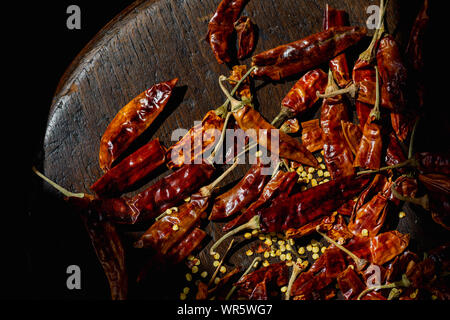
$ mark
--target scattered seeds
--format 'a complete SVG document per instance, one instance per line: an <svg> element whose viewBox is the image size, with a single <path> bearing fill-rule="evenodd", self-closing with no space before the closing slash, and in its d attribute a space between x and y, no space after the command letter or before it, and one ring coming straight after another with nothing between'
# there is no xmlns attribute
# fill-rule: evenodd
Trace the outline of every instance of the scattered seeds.
<svg viewBox="0 0 450 320"><path fill-rule="evenodd" d="M280 289L282 293L288 292L287 291L287 286L284 286Z"/></svg>
<svg viewBox="0 0 450 320"><path fill-rule="evenodd" d="M186 300L187 296L185 293L180 293L180 300Z"/></svg>
<svg viewBox="0 0 450 320"><path fill-rule="evenodd" d="M246 255L248 256L252 256L254 252L253 251L249 249L249 250L246 251Z"/></svg>
<svg viewBox="0 0 450 320"><path fill-rule="evenodd" d="M197 266L193 266L191 270L192 273L194 274L198 272L199 270Z"/></svg>
<svg viewBox="0 0 450 320"><path fill-rule="evenodd" d="M248 232L244 234L244 238L249 239L252 237L251 233Z"/></svg>
<svg viewBox="0 0 450 320"><path fill-rule="evenodd" d="M183 293L187 295L190 291L190 288L189 287L185 287L183 290Z"/></svg>
<svg viewBox="0 0 450 320"><path fill-rule="evenodd" d="M266 258L266 259L270 257L270 252L269 253L268 251L264 252L264 256L263 254L264 258Z"/></svg>
<svg viewBox="0 0 450 320"><path fill-rule="evenodd" d="M362 236L363 236L367 237L369 234L367 229L363 229L361 232Z"/></svg>
<svg viewBox="0 0 450 320"><path fill-rule="evenodd" d="M301 247L298 249L298 253L302 255L305 253L305 247Z"/></svg>
<svg viewBox="0 0 450 320"><path fill-rule="evenodd" d="M179 226L175 224L175 226L174 224L172 228L173 230L174 231L178 231L179 230Z"/></svg>
<svg viewBox="0 0 450 320"><path fill-rule="evenodd" d="M266 267L270 265L270 264L266 259L263 263L263 266Z"/></svg>
<svg viewBox="0 0 450 320"><path fill-rule="evenodd" d="M319 258L319 254L318 253L314 253L312 256L313 259L316 260Z"/></svg>
<svg viewBox="0 0 450 320"><path fill-rule="evenodd" d="M201 274L202 279L203 278L206 278L208 274L208 272L207 271L203 271Z"/></svg>
<svg viewBox="0 0 450 320"><path fill-rule="evenodd" d="M192 281L192 275L189 273L188 272L185 276L187 281Z"/></svg>
<svg viewBox="0 0 450 320"><path fill-rule="evenodd" d="M226 271L226 267L225 266L221 266L219 270L221 273L225 273Z"/></svg>
<svg viewBox="0 0 450 320"><path fill-rule="evenodd" d="M403 211L402 210L399 214L399 218L404 218L406 215L407 214Z"/></svg>

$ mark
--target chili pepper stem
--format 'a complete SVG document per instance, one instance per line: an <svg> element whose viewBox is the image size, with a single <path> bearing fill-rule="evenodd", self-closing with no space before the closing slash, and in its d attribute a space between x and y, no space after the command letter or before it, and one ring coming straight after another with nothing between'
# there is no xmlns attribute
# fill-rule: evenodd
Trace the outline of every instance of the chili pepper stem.
<svg viewBox="0 0 450 320"><path fill-rule="evenodd" d="M408 153L408 159L412 159L414 146L415 135L417 130L418 124L420 120L420 118L417 118L413 127L410 139Z"/></svg>
<svg viewBox="0 0 450 320"><path fill-rule="evenodd" d="M213 163L216 154L221 147L223 143L225 137L226 129L228 125L229 120L231 116L231 113L227 113L224 123L220 138L215 147L213 151L206 161L209 163Z"/></svg>
<svg viewBox="0 0 450 320"><path fill-rule="evenodd" d="M245 81L247 77L251 75L252 72L256 70L256 66L252 66L247 72L244 76L240 79L232 90L230 95L233 96L237 91L241 84ZM227 99L222 106L221 106L215 110L216 115L223 117L227 116L228 110L228 106L231 100ZM220 81L219 80L219 84L222 88L222 85ZM227 79L225 76L225 80Z"/></svg>
<svg viewBox="0 0 450 320"><path fill-rule="evenodd" d="M316 231L329 242L350 256L354 261L356 265L358 271L361 271L368 262L367 260L358 257L352 252L329 237L325 234L320 231L320 225L316 227Z"/></svg>
<svg viewBox="0 0 450 320"><path fill-rule="evenodd" d="M376 49L375 51L375 49L379 39L380 39L384 32L384 23L383 21L385 16L388 0L384 4L384 0L380 0L380 18L379 23L375 32L372 38L372 40L369 46L364 52L360 54L359 59L368 63L372 63L372 62L375 58Z"/></svg>
<svg viewBox="0 0 450 320"><path fill-rule="evenodd" d="M279 127L289 118L290 118L289 112L286 109L282 108L280 112L274 119L271 123L271 125L278 128Z"/></svg>
<svg viewBox="0 0 450 320"><path fill-rule="evenodd" d="M83 193L74 193L69 191L56 183L48 178L43 174L36 169L35 166L32 166L32 170L35 174L41 178L57 190L65 196L70 198L71 197L80 198L84 198L87 196Z"/></svg>
<svg viewBox="0 0 450 320"><path fill-rule="evenodd" d="M203 194L201 195L207 197L211 195L213 191L216 187L229 173L235 169L239 162L235 161L232 166L229 167L224 173L213 182L211 184L200 189L200 193Z"/></svg>
<svg viewBox="0 0 450 320"><path fill-rule="evenodd" d="M374 106L372 110L369 115L369 118L374 118L375 120L379 120L381 119L380 106L380 85L378 67L376 66L375 65L376 84L376 98Z"/></svg>
<svg viewBox="0 0 450 320"><path fill-rule="evenodd" d="M368 293L375 290L389 289L391 288L404 287L406 288L411 286L411 282L409 280L406 275L402 275L402 280L392 283L383 285L375 286L368 288L361 292L357 298L357 300L361 300L362 297Z"/></svg>
<svg viewBox="0 0 450 320"><path fill-rule="evenodd" d="M356 83L352 83L345 88L331 91L323 93L322 95L318 90L316 93L317 97L320 98L325 99L334 97L338 95L348 94L353 98L355 98L357 93L359 89L359 85L355 84Z"/></svg>
<svg viewBox="0 0 450 320"><path fill-rule="evenodd" d="M234 240L233 238L229 245L222 258L214 273L211 277L210 281L208 283L208 288L212 284L223 263L224 262L226 257L234 242Z"/></svg>
<svg viewBox="0 0 450 320"><path fill-rule="evenodd" d="M260 219L259 215L256 215L250 220L246 223L230 231L224 235L217 241L213 244L209 251L212 256L216 253L215 250L223 241L232 236L238 233L243 230L249 229L254 230L259 230L260 228Z"/></svg>
<svg viewBox="0 0 450 320"><path fill-rule="evenodd" d="M389 170L393 169L397 169L409 166L416 167L417 165L417 161L416 163L415 159L409 159L399 164L398 164L390 166L382 167L380 169L370 170L361 171L357 173L357 175L370 174L374 173L378 173Z"/></svg>
<svg viewBox="0 0 450 320"><path fill-rule="evenodd" d="M420 206L429 212L430 208L429 201L429 197L428 195L422 196L424 197L416 198L406 197L402 195L396 190L395 191L396 184L394 183L391 188L391 190L394 196L399 200L415 204Z"/></svg>
<svg viewBox="0 0 450 320"><path fill-rule="evenodd" d="M238 282L245 276L250 273L250 272L255 264L257 262L262 260L261 257L256 257L249 266L239 279ZM225 298L225 300L229 300L233 294L237 287L235 286L233 286L230 290Z"/></svg>
<svg viewBox="0 0 450 320"><path fill-rule="evenodd" d="M294 283L294 282L300 273L303 269L303 268L296 263L294 263L292 272L291 276L289 280L288 286L285 297L285 300L290 300L292 287Z"/></svg>

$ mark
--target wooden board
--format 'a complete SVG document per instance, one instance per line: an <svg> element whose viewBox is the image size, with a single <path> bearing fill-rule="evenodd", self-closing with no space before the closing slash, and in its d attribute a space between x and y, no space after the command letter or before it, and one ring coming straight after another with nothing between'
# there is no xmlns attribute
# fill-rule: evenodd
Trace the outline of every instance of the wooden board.
<svg viewBox="0 0 450 320"><path fill-rule="evenodd" d="M229 73L228 67L217 63L205 39L208 22L220 0L162 0L158 1L137 1L104 27L77 57L63 76L53 99L44 142L44 156L43 169L46 175L69 190L80 192L89 192L89 186L102 175L98 163L98 152L100 139L107 126L119 109L135 96L155 83L179 77L178 87L166 110L139 140L140 144L158 136L165 146L171 146L171 133L178 128L190 129L196 120L201 120L206 112L222 104L225 99L218 86L218 76ZM326 3L349 12L351 25L364 26L369 15L365 9L375 1L365 0L298 0L262 0L249 2L243 13L253 19L259 30L256 53L279 45L290 42L321 30L323 13ZM256 105L266 119L271 120L278 113L280 101L300 76L278 83L256 81ZM180 291L185 285L184 274L187 270L180 267L175 275L164 281L165 292L146 290L131 283L130 292L131 297L177 298ZM388 27L395 35L400 44L404 46L411 17L403 17L401 1L392 0L387 15ZM245 257L246 243L240 244L225 264L230 268L234 265L245 269L253 258ZM202 260L200 269L212 274L211 258L203 251L199 255ZM128 262L131 270L136 270L140 258L137 250L130 249ZM248 168L244 166L236 169L223 184L238 180ZM208 233L214 238L220 235L218 224L206 226ZM128 235L144 230L126 229L121 230L127 245L132 240ZM353 57L367 45L369 41L365 41L351 52ZM156 276L152 285L160 287ZM408 26L402 28L402 21ZM241 62L249 64L248 60Z"/></svg>

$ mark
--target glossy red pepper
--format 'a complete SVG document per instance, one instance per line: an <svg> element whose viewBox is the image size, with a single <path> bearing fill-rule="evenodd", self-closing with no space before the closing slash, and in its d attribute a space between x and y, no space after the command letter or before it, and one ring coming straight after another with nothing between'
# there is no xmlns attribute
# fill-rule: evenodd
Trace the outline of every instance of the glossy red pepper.
<svg viewBox="0 0 450 320"><path fill-rule="evenodd" d="M272 123L276 128L287 119L293 118L310 109L318 100L317 92L323 93L327 85L327 75L320 69L315 69L304 74L294 85L283 99L281 103L281 110L278 116L276 116Z"/></svg>
<svg viewBox="0 0 450 320"><path fill-rule="evenodd" d="M187 258L201 243L206 236L206 232L196 227L192 232L188 234L185 238L175 245L169 250L168 255L168 260L173 264L177 264L181 262Z"/></svg>
<svg viewBox="0 0 450 320"><path fill-rule="evenodd" d="M355 299L366 287L361 280L358 275L353 268L349 267L337 277L337 282L340 289L345 299L348 300Z"/></svg>
<svg viewBox="0 0 450 320"><path fill-rule="evenodd" d="M329 66L331 71L339 86L339 87L344 88L350 84L351 80L347 61L346 54L342 53L335 57L329 62ZM323 30L327 30L332 27L349 26L348 16L344 10L338 10L330 7L327 3L324 16Z"/></svg>
<svg viewBox="0 0 450 320"><path fill-rule="evenodd" d="M366 28L350 27L332 27L327 30L311 35L305 38L288 44L282 45L270 50L257 54L252 57L252 66L257 66L257 70L254 73L256 77L268 78L272 80L280 80L293 75L310 70L320 65L329 61L348 48L359 42L366 34Z"/></svg>
<svg viewBox="0 0 450 320"><path fill-rule="evenodd" d="M431 173L438 173L448 175L450 175L450 154L447 152L423 152L415 154L415 159L418 163L418 168L419 172L424 174Z"/></svg>
<svg viewBox="0 0 450 320"><path fill-rule="evenodd" d="M256 36L253 22L251 20L249 17L240 17L234 24L235 29L237 34L237 41L238 45L237 58L239 59L243 59L249 55L254 50L256 43Z"/></svg>
<svg viewBox="0 0 450 320"><path fill-rule="evenodd" d="M232 36L234 32L234 24L237 20L243 8L248 0L222 0L213 16L209 22L208 27L207 41L208 41L216 59L219 64L231 62L231 52L230 48Z"/></svg>
<svg viewBox="0 0 450 320"><path fill-rule="evenodd" d="M346 142L342 127L340 122L349 120L347 106L342 95L337 96L324 99L321 107L320 124L322 128L322 133L324 156L325 163L332 179L345 176L349 176L354 174L353 161L353 155L351 149ZM337 87L332 77L329 78L327 90L335 90Z"/></svg>
<svg viewBox="0 0 450 320"><path fill-rule="evenodd" d="M90 187L98 196L106 196L119 194L127 190L156 170L158 168L165 162L165 148L160 143L158 138L148 143L126 158L106 173Z"/></svg>
<svg viewBox="0 0 450 320"><path fill-rule="evenodd" d="M394 132L389 135L389 143L386 151L385 162L388 166L391 166L399 164L407 160L404 151L397 138Z"/></svg>
<svg viewBox="0 0 450 320"><path fill-rule="evenodd" d="M361 141L362 135L362 131L359 126L351 122L342 120L341 122L342 130L343 134L348 146L354 155L356 155Z"/></svg>
<svg viewBox="0 0 450 320"><path fill-rule="evenodd" d="M209 218L211 220L218 220L233 216L248 206L252 202L256 200L262 192L265 185L269 180L271 175L263 174L264 166L258 157L258 163L252 166L242 179L232 188L228 191L216 198Z"/></svg>
<svg viewBox="0 0 450 320"><path fill-rule="evenodd" d="M302 129L302 144L311 152L315 152L322 149L324 144L322 137L322 129L320 125L319 119L314 119L309 121L303 122L301 123Z"/></svg>
<svg viewBox="0 0 450 320"><path fill-rule="evenodd" d="M99 159L100 168L104 171L108 171L112 166L114 161L129 147L131 143L149 127L163 110L170 98L173 90L179 79L176 78L170 81L160 83L153 86L136 97L119 111L110 123L102 136L100 144Z"/></svg>

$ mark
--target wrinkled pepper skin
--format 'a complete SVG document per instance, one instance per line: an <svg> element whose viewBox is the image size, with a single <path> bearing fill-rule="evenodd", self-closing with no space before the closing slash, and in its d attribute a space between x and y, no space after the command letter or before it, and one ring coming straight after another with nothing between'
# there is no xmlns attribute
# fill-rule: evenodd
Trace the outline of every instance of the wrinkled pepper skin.
<svg viewBox="0 0 450 320"><path fill-rule="evenodd" d="M162 165L165 161L165 148L160 143L158 138L148 143L126 158L106 173L90 187L97 195L102 197L121 193L127 190L141 180L149 175Z"/></svg>
<svg viewBox="0 0 450 320"><path fill-rule="evenodd" d="M311 35L303 39L283 45L277 47L267 51L257 54L252 57L252 66L258 66L257 70L255 70L254 75L259 78L268 78L272 80L277 81L296 74L310 70L324 63L326 63L343 51L357 43L366 35L367 31L365 28L353 27L332 27L327 30Z"/></svg>
<svg viewBox="0 0 450 320"><path fill-rule="evenodd" d="M383 143L382 139L381 130L380 126L376 123L368 119L368 121L365 125L363 130L363 134L361 140L355 159L353 166L362 168L367 169L379 169L381 165L381 159Z"/></svg>
<svg viewBox="0 0 450 320"><path fill-rule="evenodd" d="M237 54L237 58L240 60L250 55L250 53L254 50L256 43L256 37L254 25L249 17L240 17L238 21L234 24L237 35L238 50Z"/></svg>
<svg viewBox="0 0 450 320"><path fill-rule="evenodd" d="M209 219L213 221L222 219L233 216L245 208L251 203L257 199L263 190L265 184L269 181L270 177L269 175L265 175L262 173L264 166L259 160L258 163L252 166L242 179L231 189L220 196L216 197Z"/></svg>
<svg viewBox="0 0 450 320"><path fill-rule="evenodd" d="M99 154L99 164L101 169L106 172L111 169L114 161L129 147L131 143L149 127L163 110L170 98L173 90L178 80L176 77L175 79L157 84L153 86L136 97L119 111L110 123L101 138Z"/></svg>
<svg viewBox="0 0 450 320"><path fill-rule="evenodd" d="M371 179L365 175L358 178L351 176L331 181L292 195L283 194L274 199L267 208L263 208L258 212L261 219L261 230L265 232L282 232L294 228L298 228L323 216L330 215L344 203L358 194Z"/></svg>
<svg viewBox="0 0 450 320"><path fill-rule="evenodd" d="M169 250L168 255L168 259L172 264L176 264L180 263L186 259L201 243L206 236L206 232L198 228L196 228L190 233L182 240L177 244L173 246L173 248Z"/></svg>
<svg viewBox="0 0 450 320"><path fill-rule="evenodd" d="M318 163L317 160L311 152L306 149L299 141L285 133L280 131L266 121L261 115L261 114L249 105L245 105L245 106L233 113L235 119L240 128L245 131L251 139L280 157L298 162L308 166L317 167ZM273 147L271 143L271 135L273 131L277 131L279 135L279 146L278 150Z"/></svg>
<svg viewBox="0 0 450 320"><path fill-rule="evenodd" d="M344 88L350 84L351 80L346 55L345 53L341 53L329 62L329 66L334 78L338 82L339 87ZM332 27L349 26L348 16L344 10L338 10L330 7L327 3L324 16L323 30L327 30Z"/></svg>
<svg viewBox="0 0 450 320"><path fill-rule="evenodd" d="M186 164L193 164L200 160L204 154L213 148L216 137L213 132L221 132L224 125L224 119L216 114L215 111L211 110L205 116L202 120L203 121L190 129L186 135L168 149L166 155L168 160L167 163L168 168L173 169L179 168ZM196 145L196 141L201 141L201 147ZM190 150L189 155L184 151Z"/></svg>
<svg viewBox="0 0 450 320"><path fill-rule="evenodd" d="M317 92L323 93L327 85L327 74L320 69L316 69L308 72L299 79L283 99L281 104L282 108L282 111L288 114L289 118L295 117L303 112L308 110L318 101Z"/></svg>
<svg viewBox="0 0 450 320"><path fill-rule="evenodd" d="M322 134L322 128L320 127L320 123L319 119L314 119L309 121L303 122L301 123L302 129L302 144L311 152L315 152L319 150L323 149L324 145Z"/></svg>
<svg viewBox="0 0 450 320"><path fill-rule="evenodd" d="M183 202L184 199L188 197L193 193L199 190L211 178L215 171L214 167L208 164L193 164L189 165L185 165L179 169L161 179L137 195L133 198L135 205L140 211L139 221L143 222L151 220L168 209L174 207Z"/></svg>
<svg viewBox="0 0 450 320"><path fill-rule="evenodd" d="M418 168L420 173L424 174L431 173L437 173L444 174L450 176L450 153L446 152L423 152L415 155L415 158L418 163Z"/></svg>
<svg viewBox="0 0 450 320"><path fill-rule="evenodd" d="M234 24L237 20L243 8L248 1L249 0L222 0L213 16L209 22L208 27L207 41L208 41L216 59L219 64L231 62L230 48L232 36L234 32Z"/></svg>

